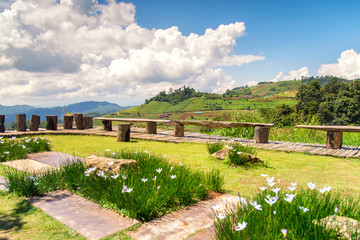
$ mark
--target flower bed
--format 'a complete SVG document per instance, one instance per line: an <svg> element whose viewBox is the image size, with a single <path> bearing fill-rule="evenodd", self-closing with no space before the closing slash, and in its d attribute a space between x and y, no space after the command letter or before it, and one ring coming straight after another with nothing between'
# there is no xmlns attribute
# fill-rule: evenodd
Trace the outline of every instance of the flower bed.
<svg viewBox="0 0 360 240"><path fill-rule="evenodd" d="M84 163L80 162L62 167L58 170L54 170L44 173L34 174L26 173L11 169L6 170L6 176L9 181L9 191L24 196L31 196L59 189L68 189L101 204L106 207L113 209L127 216L143 221L149 221L156 218L185 206L188 206L207 197L210 191L214 191L221 192L224 181L223 177L218 170L213 170L207 173L192 170L188 167L182 164L169 164L164 157L159 156L145 152L135 152L127 150L125 151L111 153L105 153L106 157L111 157L117 159L135 159L137 164L115 173L108 173L92 168L87 168Z"/></svg>
<svg viewBox="0 0 360 240"><path fill-rule="evenodd" d="M19 159L23 159L27 158L27 154L32 153L44 151L51 151L51 145L48 139L35 137L36 138L27 138L29 137L22 138L18 138L14 137L10 138L6 138L0 137L0 162L9 161Z"/></svg>
<svg viewBox="0 0 360 240"><path fill-rule="evenodd" d="M217 231L217 239L341 239L346 234L354 239L360 238L360 225L356 234L356 230L349 228L347 233L340 233L340 229L332 229L326 228L325 218L329 216L345 216L360 221L360 206L359 202L352 199L333 192L331 187L316 188L316 184L312 183L308 183L308 187L296 190L297 184L292 182L287 189L281 189L277 187L274 178L267 177L267 185L259 188L262 192L255 195L252 200L247 200L239 196L239 202L238 206L229 207L223 212L219 211L219 206L213 207L218 219L215 223L215 227Z"/></svg>

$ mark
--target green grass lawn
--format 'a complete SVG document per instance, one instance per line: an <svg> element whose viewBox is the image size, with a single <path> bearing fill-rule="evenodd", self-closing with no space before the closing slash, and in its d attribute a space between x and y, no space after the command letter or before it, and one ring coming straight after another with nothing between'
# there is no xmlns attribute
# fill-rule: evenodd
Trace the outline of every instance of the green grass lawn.
<svg viewBox="0 0 360 240"><path fill-rule="evenodd" d="M145 150L159 154L166 155L169 161L187 164L196 169L203 170L218 168L225 176L225 188L227 192L234 194L239 193L243 196L249 196L260 191L258 187L264 184L264 178L259 174L267 174L281 180L280 185L285 187L291 182L296 182L302 187L308 182L313 182L320 186L331 186L335 190L342 191L359 199L360 187L360 159L346 159L330 157L272 151L258 150L258 156L268 163L268 167L254 167L246 169L230 167L222 162L211 157L207 152L205 144L187 143L164 143L152 141L133 140L128 143L118 143L115 137L89 136L58 136L45 136L52 139L52 150L86 157L93 154L98 155L103 155L106 148L115 151L123 149ZM23 239L83 239L71 230L25 202L22 198L1 194L0 199L0 238ZM126 239L122 232L108 239ZM0 175L3 175L4 166L0 166Z"/></svg>

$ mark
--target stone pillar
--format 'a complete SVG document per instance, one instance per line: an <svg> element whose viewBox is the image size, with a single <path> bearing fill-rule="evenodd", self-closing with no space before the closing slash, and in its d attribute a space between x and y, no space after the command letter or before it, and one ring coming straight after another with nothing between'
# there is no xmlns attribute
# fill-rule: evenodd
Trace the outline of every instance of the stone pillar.
<svg viewBox="0 0 360 240"><path fill-rule="evenodd" d="M64 119L63 128L66 129L72 129L73 127L73 120L74 118L72 114L64 114Z"/></svg>
<svg viewBox="0 0 360 240"><path fill-rule="evenodd" d="M82 130L84 129L83 114L79 113L76 113L74 114L76 127L78 130Z"/></svg>
<svg viewBox="0 0 360 240"><path fill-rule="evenodd" d="M86 129L93 128L93 117L89 116L85 117L83 117L84 127Z"/></svg>
<svg viewBox="0 0 360 240"><path fill-rule="evenodd" d="M130 142L130 124L118 124L117 141L120 142Z"/></svg>
<svg viewBox="0 0 360 240"><path fill-rule="evenodd" d="M27 126L26 125L26 114L17 114L16 117L16 130L21 132L26 131Z"/></svg>
<svg viewBox="0 0 360 240"><path fill-rule="evenodd" d="M184 124L176 122L174 124L174 136L177 137L183 137L184 135Z"/></svg>
<svg viewBox="0 0 360 240"><path fill-rule="evenodd" d="M329 149L341 149L342 145L342 132L334 131L328 131L327 134L327 140L326 147Z"/></svg>
<svg viewBox="0 0 360 240"><path fill-rule="evenodd" d="M46 118L46 130L57 130L57 127L58 119L57 115L47 115Z"/></svg>
<svg viewBox="0 0 360 240"><path fill-rule="evenodd" d="M255 126L255 134L254 139L255 143L268 143L270 128L268 127L259 126Z"/></svg>
<svg viewBox="0 0 360 240"><path fill-rule="evenodd" d="M32 115L30 121L30 131L38 131L40 124L40 116L36 115Z"/></svg>
<svg viewBox="0 0 360 240"><path fill-rule="evenodd" d="M155 122L146 122L146 133L149 134L156 134L157 132L157 123Z"/></svg>
<svg viewBox="0 0 360 240"><path fill-rule="evenodd" d="M104 131L112 131L112 121L106 120L102 120L103 126Z"/></svg>
<svg viewBox="0 0 360 240"><path fill-rule="evenodd" d="M5 115L0 115L0 132L4 133L5 131Z"/></svg>

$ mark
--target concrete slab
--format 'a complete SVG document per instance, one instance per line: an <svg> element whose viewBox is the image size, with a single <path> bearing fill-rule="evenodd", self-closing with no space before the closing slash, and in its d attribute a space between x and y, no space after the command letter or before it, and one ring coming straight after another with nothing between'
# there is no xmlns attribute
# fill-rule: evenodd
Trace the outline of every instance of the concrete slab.
<svg viewBox="0 0 360 240"><path fill-rule="evenodd" d="M3 191L8 191L8 190L5 185L7 182L7 181L4 177L0 176L0 190Z"/></svg>
<svg viewBox="0 0 360 240"><path fill-rule="evenodd" d="M23 171L32 172L36 172L36 173L40 172L44 172L48 170L54 169L55 167L50 165L39 162L34 160L26 159L22 159L18 160L15 160L1 163L4 165Z"/></svg>
<svg viewBox="0 0 360 240"><path fill-rule="evenodd" d="M227 194L224 194L214 199L202 201L192 206L164 216L160 218L144 224L135 232L127 232L127 234L136 239L143 240L148 240L152 239L161 240L177 240L187 238L189 235L194 234L200 230L211 227L215 219L214 213L211 208L214 205L222 205L235 203L237 201L235 196ZM210 235L210 231L203 234Z"/></svg>
<svg viewBox="0 0 360 240"><path fill-rule="evenodd" d="M138 221L120 216L120 215L114 212L103 208L99 205L95 203L74 194L66 190L62 191L58 191L47 194L43 196L30 198L29 202L38 207L43 211L76 231L88 239L92 240L99 239L125 229L138 223Z"/></svg>
<svg viewBox="0 0 360 240"><path fill-rule="evenodd" d="M59 152L51 151L47 151L49 152L43 152L28 154L28 158L32 160L53 166L58 168L59 167L67 162L72 163L77 161L78 160L84 161L84 159L79 157Z"/></svg>

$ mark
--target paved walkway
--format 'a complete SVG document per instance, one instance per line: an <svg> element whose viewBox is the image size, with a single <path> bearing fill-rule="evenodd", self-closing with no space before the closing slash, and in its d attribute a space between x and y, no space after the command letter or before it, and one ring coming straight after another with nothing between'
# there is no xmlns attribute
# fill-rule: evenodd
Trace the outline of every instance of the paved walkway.
<svg viewBox="0 0 360 240"><path fill-rule="evenodd" d="M86 199L76 195L66 190L62 191L58 191L46 194L42 196L29 199L31 203L43 211L79 233L80 234L88 239L93 240L99 239L123 230L138 223L138 221L128 218L123 217L112 211L104 209L99 205Z"/></svg>
<svg viewBox="0 0 360 240"><path fill-rule="evenodd" d="M174 137L173 131L159 130L157 134L146 134L144 128L131 127L131 138L135 139L150 140L166 142L172 142L176 143L187 142L205 143L218 140L233 141L249 144L261 149L294 152L308 153L316 155L332 156L354 158L360 158L360 147L345 146L341 149L327 149L324 144L317 144L297 143L277 141L271 141L267 144L255 144L252 139L235 138L223 137L214 135L210 136L206 134L185 132L185 137ZM82 135L115 136L117 135L117 131L104 131L99 127L95 127L95 128L83 130L75 130L77 129L69 130L59 129L56 131L47 131L43 129L36 132L24 132L8 131L4 133L0 133L0 136L16 136L39 135L53 134L54 135Z"/></svg>

